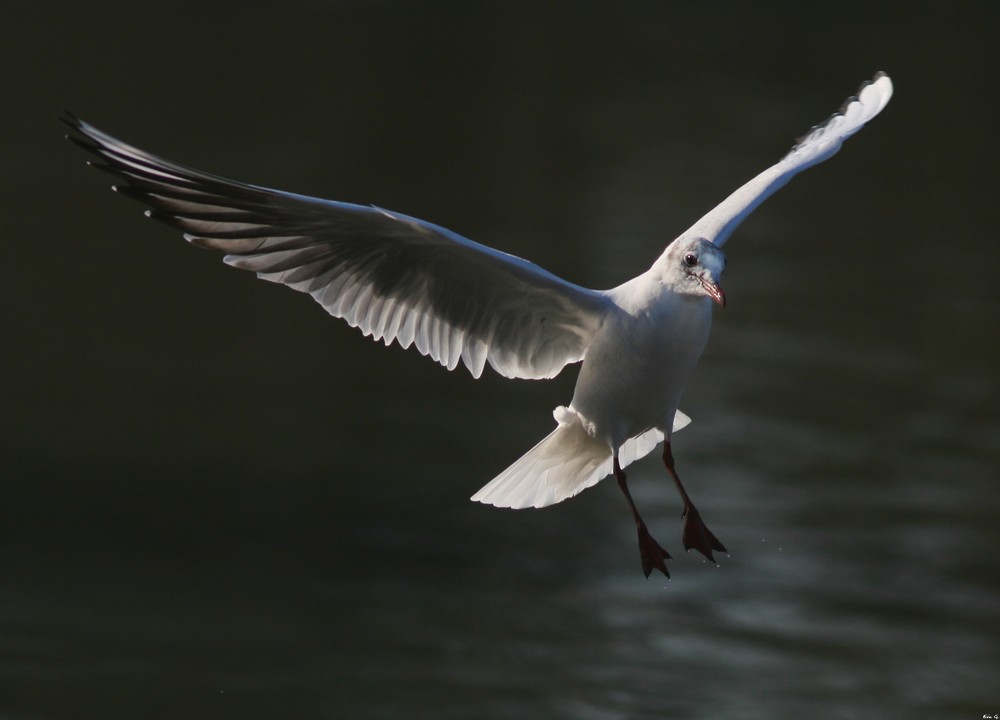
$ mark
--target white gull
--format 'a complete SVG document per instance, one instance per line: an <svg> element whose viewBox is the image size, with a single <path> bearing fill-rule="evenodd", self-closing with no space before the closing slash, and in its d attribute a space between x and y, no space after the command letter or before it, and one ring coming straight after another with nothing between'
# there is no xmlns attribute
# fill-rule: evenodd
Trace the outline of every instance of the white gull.
<svg viewBox="0 0 1000 720"><path fill-rule="evenodd" d="M507 508L543 507L568 499L613 473L629 505L637 528L643 572L666 571L669 554L651 537L631 497L623 468L663 443L663 461L684 501L683 544L708 556L726 549L705 525L677 475L671 449L671 435L691 421L678 409L681 393L708 340L713 302L726 306L719 280L727 260L720 249L738 224L765 199L801 171L832 156L848 138L882 110L893 94L890 77L880 72L830 118L803 137L779 162L753 178L673 241L647 271L613 289L598 292L572 284L523 259L483 246L431 223L379 208L326 200L235 182L171 162L124 143L70 114L64 118L74 131L69 138L99 159L92 163L125 181L114 189L149 206L147 215L183 231L189 243L226 252L224 262L311 295L328 311L375 339L417 349L452 370L461 362L478 378L486 365L509 378L552 378L567 364L583 361L570 405L555 409L556 429L474 495L473 500Z"/></svg>

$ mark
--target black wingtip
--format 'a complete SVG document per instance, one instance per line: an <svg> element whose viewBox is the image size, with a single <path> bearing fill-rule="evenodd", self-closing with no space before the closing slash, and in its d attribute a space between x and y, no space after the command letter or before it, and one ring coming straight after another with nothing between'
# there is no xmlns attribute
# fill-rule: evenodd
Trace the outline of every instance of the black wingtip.
<svg viewBox="0 0 1000 720"><path fill-rule="evenodd" d="M57 118L61 122L69 128L70 132L64 133L64 138L75 145L90 153L95 154L97 146L95 142L86 132L85 127L86 123L77 116L69 111L64 109Z"/></svg>
<svg viewBox="0 0 1000 720"><path fill-rule="evenodd" d="M64 108L56 117L56 119L72 131L79 132L79 119L69 111ZM63 138L72 142L74 141L74 135L65 132Z"/></svg>
<svg viewBox="0 0 1000 720"><path fill-rule="evenodd" d="M64 108L57 116L57 120L74 130L80 132L83 122L80 118L70 111Z"/></svg>
<svg viewBox="0 0 1000 720"><path fill-rule="evenodd" d="M91 150L94 146L93 142L89 140L86 136L82 136L75 134L66 134L64 137L70 142L80 147L85 150Z"/></svg>

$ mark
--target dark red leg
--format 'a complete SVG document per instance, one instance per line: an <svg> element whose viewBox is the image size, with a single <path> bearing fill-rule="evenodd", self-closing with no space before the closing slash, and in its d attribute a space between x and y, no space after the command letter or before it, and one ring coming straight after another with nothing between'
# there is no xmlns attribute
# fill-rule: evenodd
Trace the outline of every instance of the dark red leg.
<svg viewBox="0 0 1000 720"><path fill-rule="evenodd" d="M670 577L664 560L672 558L657 542L650 534L644 522L638 512L626 483L626 476L619 463L617 455L613 459L613 471L619 487L625 496L631 510L636 525L643 572L648 579L653 569L661 571L666 577Z"/></svg>
<svg viewBox="0 0 1000 720"><path fill-rule="evenodd" d="M683 542L685 550L696 549L710 560L715 563L712 551L726 552L726 548L722 544L707 527L702 520L698 511L687 494L676 472L673 459L670 442L664 442L663 462L674 481L683 501L684 508L682 516L685 520L683 534Z"/></svg>

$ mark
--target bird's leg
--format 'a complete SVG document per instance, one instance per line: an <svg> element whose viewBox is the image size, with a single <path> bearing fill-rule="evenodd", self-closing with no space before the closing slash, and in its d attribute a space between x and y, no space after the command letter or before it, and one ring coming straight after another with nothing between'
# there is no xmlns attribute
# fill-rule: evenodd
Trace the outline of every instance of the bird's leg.
<svg viewBox="0 0 1000 720"><path fill-rule="evenodd" d="M707 527L702 520L698 511L687 494L675 469L670 442L664 442L663 461L679 492L683 502L684 508L682 516L685 520L683 534L683 542L685 550L696 549L710 560L715 563L712 551L726 552L726 548L722 544Z"/></svg>
<svg viewBox="0 0 1000 720"><path fill-rule="evenodd" d="M613 457L613 471L619 487L623 493L629 505L636 525L643 572L648 579L654 568L660 570L666 577L670 577L664 560L672 558L657 542L650 534L644 522L638 512L627 485L626 476L619 463L617 452Z"/></svg>

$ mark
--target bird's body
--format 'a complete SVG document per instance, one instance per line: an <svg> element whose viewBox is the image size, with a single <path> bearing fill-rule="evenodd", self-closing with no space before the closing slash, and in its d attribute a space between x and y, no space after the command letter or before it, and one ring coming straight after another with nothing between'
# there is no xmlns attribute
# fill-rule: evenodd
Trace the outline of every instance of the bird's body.
<svg viewBox="0 0 1000 720"><path fill-rule="evenodd" d="M625 440L654 426L669 438L683 387L707 343L712 321L712 301L708 296L684 294L667 285L653 273L647 273L607 293L615 308L587 351L578 378L571 406L594 424L600 437L612 447L620 446Z"/></svg>
<svg viewBox="0 0 1000 720"><path fill-rule="evenodd" d="M684 385L707 341L711 322L711 309L708 300L684 300L670 295L635 313L616 308L589 347L582 364L570 406L585 422L593 434L610 448L618 448L628 439L654 427L669 437Z"/></svg>
<svg viewBox="0 0 1000 720"><path fill-rule="evenodd" d="M684 501L684 545L708 555L725 548L705 526L678 479L671 451L671 435L690 421L678 408L681 393L709 338L713 304L726 305L719 281L726 262L720 248L734 228L756 206L798 172L833 155L843 141L881 111L893 93L890 78L880 73L824 124L815 128L782 160L747 183L670 244L649 270L609 291L592 291L565 281L531 263L478 244L438 226L378 208L318 199L235 182L169 162L118 140L70 115L65 119L77 133L70 138L100 160L99 166L127 182L115 189L150 206L147 215L183 230L191 243L226 252L225 262L312 295L326 310L380 341L414 347L452 370L462 362L476 378L487 364L506 377L543 378L555 376L565 365L583 360L571 403L555 410L556 429L473 496L475 500L503 507L543 507L573 496L613 472L628 502L637 526L644 573L657 568L666 574L667 553L650 537L629 493L623 468L664 441L663 460Z"/></svg>

